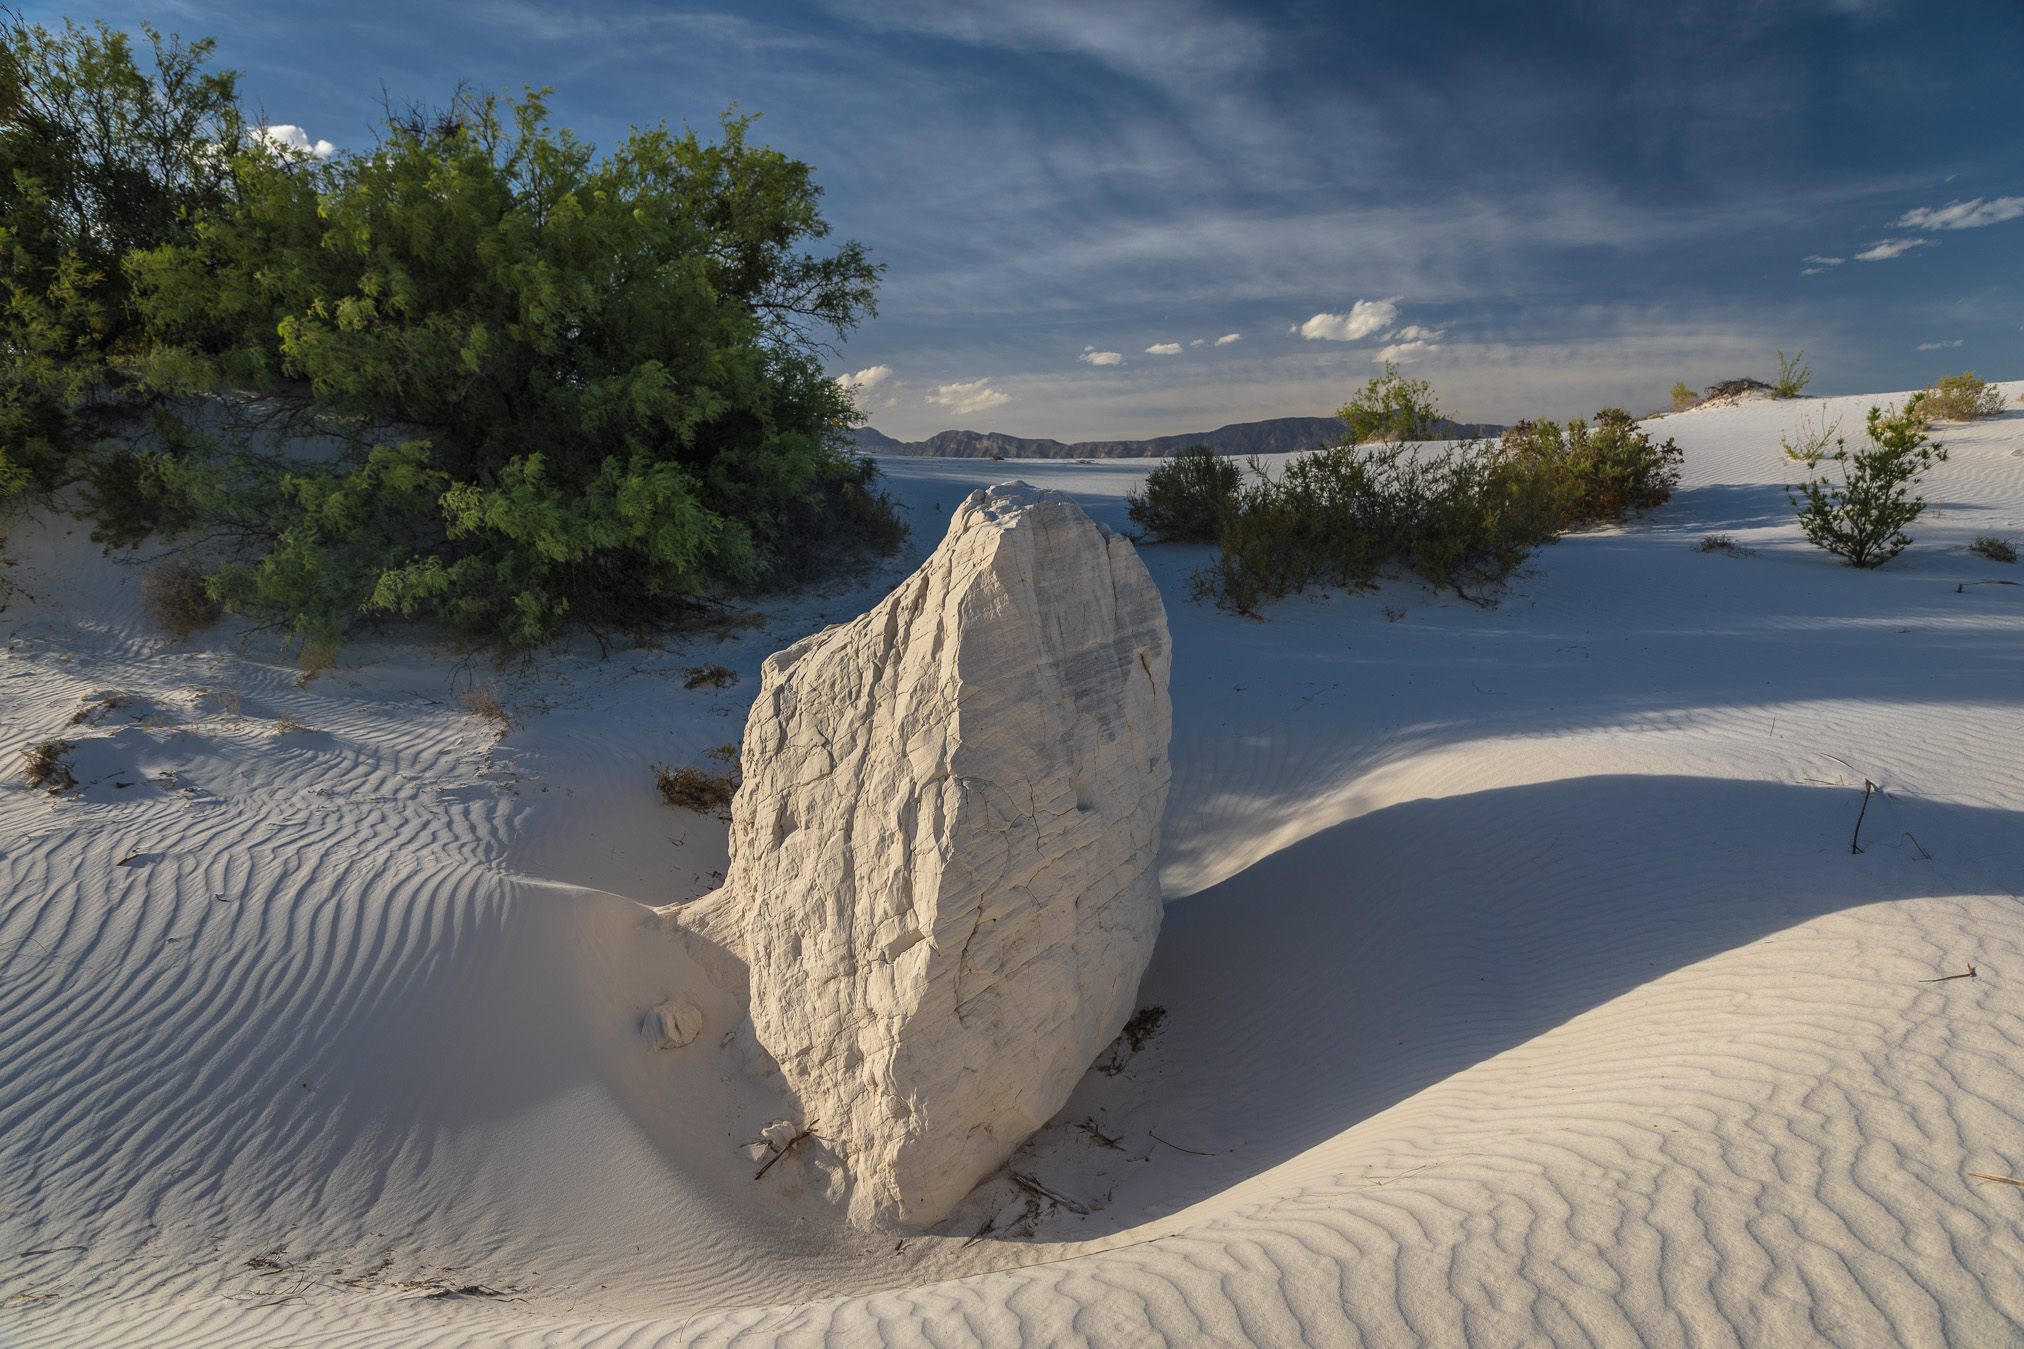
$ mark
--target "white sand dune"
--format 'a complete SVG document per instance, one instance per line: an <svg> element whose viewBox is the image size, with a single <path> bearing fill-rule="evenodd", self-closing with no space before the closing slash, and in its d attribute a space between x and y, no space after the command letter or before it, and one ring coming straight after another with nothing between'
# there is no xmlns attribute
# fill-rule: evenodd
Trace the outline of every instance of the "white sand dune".
<svg viewBox="0 0 2024 1349"><path fill-rule="evenodd" d="M2024 585L1962 545L1992 531L2024 540L2024 412L1954 428L1911 552L1862 574L1805 545L1784 499L1777 435L1824 406L1852 432L1878 396L1710 408L1660 423L1687 450L1685 489L1651 518L1548 547L1495 610L1396 579L1374 594L1295 597L1254 622L1186 600L1201 548L1144 549L1174 631L1175 744L1163 874L1170 909L1140 1000L1168 1018L1117 1073L1093 1072L1013 1168L1062 1204L994 1179L937 1231L902 1242L852 1232L818 1199L755 1180L745 1143L791 1106L726 1038L738 1014L650 910L707 891L725 862L723 825L660 805L649 770L736 738L765 653L872 603L894 576L770 607L768 629L656 651L584 651L501 672L424 644L362 644L314 683L229 626L168 647L138 614L136 574L62 518L14 525L0 660L3 747L68 737L79 790L57 801L8 776L0 808L0 1345L1295 1344L2011 1344L2024 1339L2024 1189L1974 1177L2024 1175L2024 891ZM887 460L924 545L971 488L1012 474L1069 492L1114 527L1147 465ZM645 1010L679 994L702 1005L709 1028L686 1050L650 1053L637 1028ZM522 721L498 740L454 692L494 678ZM709 660L745 676L733 689L684 691L679 671ZM1720 530L1754 556L1693 551ZM72 727L77 711L116 690L121 704Z"/></svg>

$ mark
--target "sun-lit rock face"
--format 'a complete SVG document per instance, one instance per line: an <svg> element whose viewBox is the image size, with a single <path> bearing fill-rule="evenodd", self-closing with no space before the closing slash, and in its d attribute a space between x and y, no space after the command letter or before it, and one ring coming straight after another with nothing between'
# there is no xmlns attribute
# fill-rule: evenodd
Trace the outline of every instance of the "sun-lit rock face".
<svg viewBox="0 0 2024 1349"><path fill-rule="evenodd" d="M723 890L697 907L709 930L749 962L752 1022L823 1140L846 1159L851 1220L865 1226L936 1221L1062 1105L1077 1080L1127 1019L1161 923L1161 898L1154 869L1170 772L1169 638L1162 601L1135 549L1062 496L1013 482L973 494L952 516L947 538L920 569L868 614L805 639L768 659L743 742L744 784L733 806L732 861Z"/></svg>

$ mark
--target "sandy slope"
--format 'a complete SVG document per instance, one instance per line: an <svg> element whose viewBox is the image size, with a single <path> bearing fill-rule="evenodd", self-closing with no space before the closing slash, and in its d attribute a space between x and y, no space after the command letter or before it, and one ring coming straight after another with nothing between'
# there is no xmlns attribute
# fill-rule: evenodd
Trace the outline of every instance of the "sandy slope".
<svg viewBox="0 0 2024 1349"><path fill-rule="evenodd" d="M1955 429L1914 549L1881 572L1856 574L1802 543L1782 494L1777 434L1826 402L1854 430L1867 400L1808 400L1691 412L1661 423L1687 450L1687 489L1649 521L1563 540L1491 611L1394 581L1376 595L1295 598L1259 624L1184 599L1200 549L1146 549L1174 623L1176 735L1164 878L1172 906L1140 1002L1168 1009L1164 1029L1116 1074L1096 1072L1015 1165L1069 1206L989 1183L939 1232L896 1243L849 1233L814 1198L753 1181L743 1142L791 1106L728 1045L736 1008L644 907L700 894L723 863L723 826L660 806L646 769L733 739L766 651L867 605L893 578L773 607L769 629L660 652L583 652L500 674L422 645L361 646L314 684L228 630L166 648L136 613L133 577L59 522L15 527L0 667L0 725L10 746L67 735L81 789L67 800L0 788L0 1344L1097 1343L1999 1344L2024 1338L2024 1191L1968 1174L2024 1175L2024 1018L2007 980L2024 978L2024 586L1957 585L2024 576L1961 550L1975 533L2024 534L2024 413ZM887 470L928 543L966 490L1010 471L1072 492L1114 525L1143 466L892 461ZM703 1000L711 1030L691 1049L650 1055L635 1030L645 1009L678 992ZM453 696L470 679L497 680L524 722L499 740ZM683 691L678 670L711 660L746 676L735 689ZM114 689L127 699L98 722L65 729L85 700ZM1690 549L1717 529L1757 551L1743 558ZM1885 788L1849 850L1865 777Z"/></svg>

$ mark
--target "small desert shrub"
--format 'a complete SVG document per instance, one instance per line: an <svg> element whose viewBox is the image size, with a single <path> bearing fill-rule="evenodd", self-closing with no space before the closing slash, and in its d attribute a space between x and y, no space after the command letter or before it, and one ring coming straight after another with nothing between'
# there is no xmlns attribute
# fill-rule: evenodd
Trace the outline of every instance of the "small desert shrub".
<svg viewBox="0 0 2024 1349"><path fill-rule="evenodd" d="M1336 415L1346 426L1348 442L1358 444L1380 441L1421 441L1433 439L1448 419L1438 407L1429 381L1406 379L1394 362L1386 361L1383 375L1371 378Z"/></svg>
<svg viewBox="0 0 2024 1349"><path fill-rule="evenodd" d="M2008 540L1999 536L1986 535L1975 538L1967 547L1968 551L1976 553L1994 561L2006 563L2015 563L2017 559L2017 551L2013 544Z"/></svg>
<svg viewBox="0 0 2024 1349"><path fill-rule="evenodd" d="M1697 405L1702 399L1682 381L1677 381L1670 392L1672 411L1679 412L1687 410Z"/></svg>
<svg viewBox="0 0 2024 1349"><path fill-rule="evenodd" d="M216 622L222 611L222 604L209 591L205 570L189 556L171 556L156 562L143 575L141 587L141 609L149 619L180 641L186 641L193 631Z"/></svg>
<svg viewBox="0 0 2024 1349"><path fill-rule="evenodd" d="M1803 362L1803 349L1788 361L1781 349L1776 352L1780 366L1780 375L1773 388L1774 396L1781 398L1796 397L1812 378L1812 372Z"/></svg>
<svg viewBox="0 0 2024 1349"><path fill-rule="evenodd" d="M483 685L472 684L458 694L459 701L469 713L493 725L502 736L513 726L513 718L500 694L496 682Z"/></svg>
<svg viewBox="0 0 2024 1349"><path fill-rule="evenodd" d="M1945 377L1925 389L1924 413L1929 421L1969 421L2001 414L2005 401L2000 390L1981 379L1972 372Z"/></svg>
<svg viewBox="0 0 2024 1349"><path fill-rule="evenodd" d="M1933 463L1947 459L1946 448L1927 439L1923 393L1914 394L1902 410L1870 407L1866 429L1872 448L1852 452L1838 440L1835 452L1825 457L1840 467L1843 480L1838 486L1824 476L1785 488L1808 540L1859 568L1876 568L1900 553L1914 541L1901 531L1922 513L1926 503L1909 492Z"/></svg>
<svg viewBox="0 0 2024 1349"><path fill-rule="evenodd" d="M742 746L735 742L706 752L706 757L723 766L715 772L693 766L671 767L657 763L652 766L662 799L669 805L703 814L720 814L728 810L743 781L738 767Z"/></svg>
<svg viewBox="0 0 2024 1349"><path fill-rule="evenodd" d="M1816 423L1802 422L1798 427L1781 435L1780 444L1786 460L1803 464L1810 473L1814 469L1826 454L1829 442L1838 445L1842 443L1837 437L1840 425L1839 417L1829 422L1826 407L1821 407Z"/></svg>
<svg viewBox="0 0 2024 1349"><path fill-rule="evenodd" d="M1754 556L1754 550L1740 545L1727 533L1706 535L1695 547L1697 551L1704 553L1722 552L1735 557Z"/></svg>
<svg viewBox="0 0 2024 1349"><path fill-rule="evenodd" d="M1562 527L1623 518L1627 514L1655 508L1668 501L1680 478L1683 453L1672 439L1656 445L1629 412L1621 408L1603 408L1591 424L1577 419L1563 427L1551 421L1521 422L1506 432L1499 448L1504 455L1531 462L1555 479L1555 509Z"/></svg>
<svg viewBox="0 0 2024 1349"><path fill-rule="evenodd" d="M681 672L684 676L684 689L693 691L704 687L725 688L735 685L740 679L735 672L723 666L712 664L706 664L701 666L684 668Z"/></svg>
<svg viewBox="0 0 2024 1349"><path fill-rule="evenodd" d="M1214 453L1206 444L1194 444L1154 470L1147 476L1144 494L1127 494L1129 519L1155 539L1184 542L1211 542L1220 538L1224 512L1232 505L1243 476L1235 462Z"/></svg>
<svg viewBox="0 0 2024 1349"><path fill-rule="evenodd" d="M1435 453L1399 444L1339 444L1292 459L1277 479L1252 460L1255 481L1240 487L1224 517L1223 548L1215 560L1192 579L1196 597L1254 616L1262 603L1317 585L1368 588L1385 567L1400 562L1434 586L1488 604L1488 590L1523 562L1533 544L1573 525L1614 519L1664 503L1679 479L1681 452L1671 440L1656 446L1628 412L1611 407L1590 423L1522 422L1495 445L1472 441Z"/></svg>
<svg viewBox="0 0 2024 1349"><path fill-rule="evenodd" d="M64 759L75 747L75 742L59 739L51 739L24 749L24 775L31 788L46 788L54 794L77 787L76 779Z"/></svg>

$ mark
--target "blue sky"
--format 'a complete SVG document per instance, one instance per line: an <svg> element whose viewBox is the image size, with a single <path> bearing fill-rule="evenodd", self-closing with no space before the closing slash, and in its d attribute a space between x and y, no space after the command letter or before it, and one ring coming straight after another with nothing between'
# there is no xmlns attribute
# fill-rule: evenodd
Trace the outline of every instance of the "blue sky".
<svg viewBox="0 0 2024 1349"><path fill-rule="evenodd" d="M888 267L878 317L850 336L833 369L876 372L859 395L875 427L909 439L953 426L1063 439L1170 434L1270 416L1331 414L1392 350L1463 419L1501 421L1663 405L1670 384L1776 374L1774 347L1805 349L1819 393L1907 388L1967 368L1991 378L2024 378L2024 5L1996 3L1277 3L865 0L861 3L358 3L311 5L108 0L95 10L27 3L26 17L51 24L64 14L211 36L268 117L344 147L366 144L381 95L439 101L460 79L501 91L552 84L556 119L604 145L635 123L711 124L732 101L761 114L757 137L815 165L837 236L862 239Z"/></svg>

